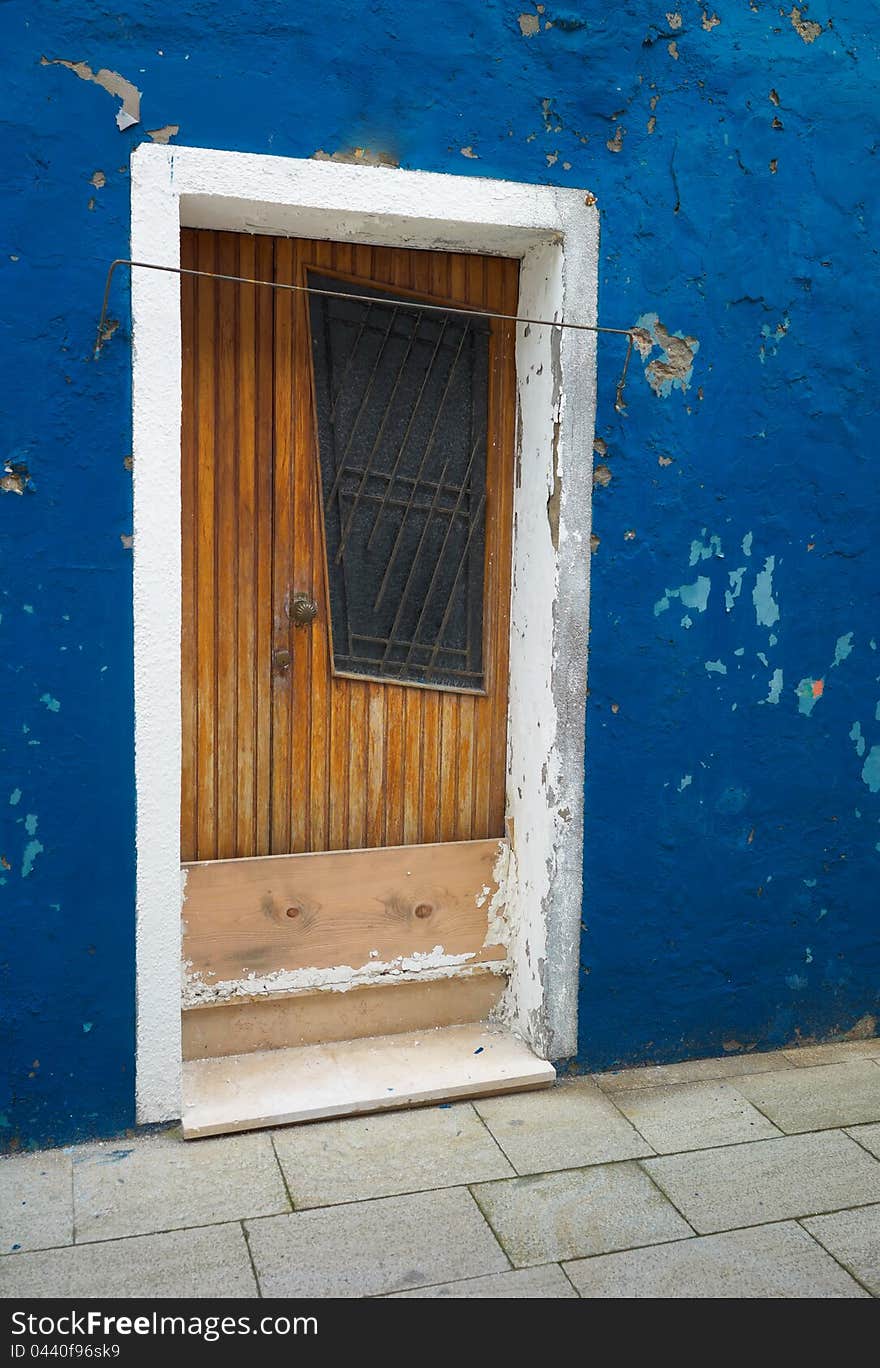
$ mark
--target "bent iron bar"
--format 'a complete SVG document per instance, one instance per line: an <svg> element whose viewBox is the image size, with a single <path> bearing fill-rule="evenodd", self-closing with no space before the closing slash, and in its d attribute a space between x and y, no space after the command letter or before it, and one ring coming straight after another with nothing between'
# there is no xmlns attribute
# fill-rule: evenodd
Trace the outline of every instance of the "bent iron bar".
<svg viewBox="0 0 880 1368"><path fill-rule="evenodd" d="M102 304L93 356L97 358L110 335L107 331L107 313L111 284L116 268L120 266L153 270L173 274L201 277L254 286L259 286L362 302L365 296L355 293L294 284L255 279L220 273L117 258L110 263L106 277ZM556 328L607 334L626 337L628 342L621 374L616 388L615 407L618 412L623 412L626 406L623 398L630 359L635 339L635 330L571 322L564 320L545 320L475 309L459 308L400 299L394 301L397 307L436 312L451 315L459 314L540 327Z"/></svg>

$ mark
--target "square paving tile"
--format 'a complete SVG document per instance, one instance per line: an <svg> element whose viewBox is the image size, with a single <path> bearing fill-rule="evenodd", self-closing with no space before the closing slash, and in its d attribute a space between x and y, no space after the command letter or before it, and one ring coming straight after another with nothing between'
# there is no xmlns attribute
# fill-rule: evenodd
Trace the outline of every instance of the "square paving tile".
<svg viewBox="0 0 880 1368"><path fill-rule="evenodd" d="M868 1294L794 1222L729 1232L567 1263L564 1268L582 1296L589 1298L862 1298Z"/></svg>
<svg viewBox="0 0 880 1368"><path fill-rule="evenodd" d="M503 1271L510 1265L466 1188L453 1188L312 1210L246 1222L250 1247L264 1297L346 1297L369 1296Z"/></svg>
<svg viewBox="0 0 880 1368"><path fill-rule="evenodd" d="M520 1175L608 1162L650 1155L653 1151L594 1082L586 1079L560 1084L550 1090L478 1100L473 1104Z"/></svg>
<svg viewBox="0 0 880 1368"><path fill-rule="evenodd" d="M822 1065L811 1068L792 1067L783 1071L737 1080L737 1088L783 1131L790 1134L880 1120L880 1067L872 1059L860 1058L844 1063Z"/></svg>
<svg viewBox="0 0 880 1368"><path fill-rule="evenodd" d="M880 1201L880 1164L841 1131L830 1131L809 1135L790 1136L642 1161L647 1171L699 1232L705 1233L810 1215L849 1206Z"/></svg>
<svg viewBox="0 0 880 1368"><path fill-rule="evenodd" d="M803 1223L804 1227L841 1263L849 1270L876 1296L880 1296L880 1204L807 1219Z"/></svg>
<svg viewBox="0 0 880 1368"><path fill-rule="evenodd" d="M880 1057L880 1038L872 1037L860 1041L838 1042L831 1042L819 1045L798 1047L785 1050L784 1054L789 1061L799 1066L809 1067L818 1064L845 1062L857 1057Z"/></svg>
<svg viewBox="0 0 880 1368"><path fill-rule="evenodd" d="M143 1298L256 1297L257 1289L241 1226L236 1223L201 1229L177 1231L9 1257L0 1259L0 1297L79 1298Z"/></svg>
<svg viewBox="0 0 880 1368"><path fill-rule="evenodd" d="M789 1062L781 1052L754 1053L695 1060L689 1060L667 1065L638 1067L594 1074L594 1078L604 1091L613 1093L620 1090L709 1080L777 1070Z"/></svg>
<svg viewBox="0 0 880 1368"><path fill-rule="evenodd" d="M33 1154L23 1154L0 1158L0 1254L71 1244L73 1240L73 1214L70 1155L57 1150Z"/></svg>
<svg viewBox="0 0 880 1368"><path fill-rule="evenodd" d="M847 1127L846 1132L878 1159L880 1159L880 1123L851 1127Z"/></svg>
<svg viewBox="0 0 880 1368"><path fill-rule="evenodd" d="M293 1127L274 1131L275 1146L296 1209L463 1184L511 1175L513 1170L469 1103L457 1106L424 1108Z"/></svg>
<svg viewBox="0 0 880 1368"><path fill-rule="evenodd" d="M721 1080L707 1082L648 1088L614 1093L614 1102L656 1151L666 1153L729 1144L781 1135L780 1131L755 1109L731 1084Z"/></svg>
<svg viewBox="0 0 880 1368"><path fill-rule="evenodd" d="M226 1221L290 1210L289 1203L269 1134L257 1133L184 1143L178 1136L166 1134L141 1138L124 1144L85 1147L73 1156L74 1206L77 1243Z"/></svg>
<svg viewBox="0 0 880 1368"><path fill-rule="evenodd" d="M514 1265L525 1266L684 1237L692 1234L686 1222L635 1163L623 1163L499 1181L472 1188L481 1207Z"/></svg>
<svg viewBox="0 0 880 1368"><path fill-rule="evenodd" d="M508 1272L392 1294L393 1298L438 1298L475 1299L479 1298L502 1299L576 1298L578 1294L557 1263L512 1270Z"/></svg>

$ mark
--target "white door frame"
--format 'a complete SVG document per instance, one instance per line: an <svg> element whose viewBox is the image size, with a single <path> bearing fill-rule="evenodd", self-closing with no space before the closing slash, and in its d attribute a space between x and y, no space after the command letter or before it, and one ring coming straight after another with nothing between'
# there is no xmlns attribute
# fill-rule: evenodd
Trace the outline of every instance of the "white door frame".
<svg viewBox="0 0 880 1368"><path fill-rule="evenodd" d="M515 852L507 895L511 972L504 1017L544 1058L559 1059L575 1052L582 883L584 751L592 470L596 368L595 333L518 324L516 354L518 407L511 618L507 798ZM179 267L181 226L517 257L521 260L519 313L528 317L596 324L598 214L586 192L467 177L145 143L132 153L131 252L133 260ZM181 380L180 276L133 268L131 281L133 352L135 757L137 806L137 1118L143 1123L175 1118L181 1111L180 934L181 617L182 613L180 474Z"/></svg>

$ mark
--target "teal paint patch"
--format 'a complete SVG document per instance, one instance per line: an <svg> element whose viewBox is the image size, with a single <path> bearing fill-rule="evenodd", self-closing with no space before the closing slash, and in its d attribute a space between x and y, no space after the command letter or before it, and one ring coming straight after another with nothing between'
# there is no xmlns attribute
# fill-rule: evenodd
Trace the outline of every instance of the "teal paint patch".
<svg viewBox="0 0 880 1368"><path fill-rule="evenodd" d="M17 806L21 800L22 794L22 790L19 788L15 788L10 795L9 800L9 806Z"/></svg>
<svg viewBox="0 0 880 1368"><path fill-rule="evenodd" d="M770 556L765 559L764 568L757 574L755 586L752 593L752 597L756 612L756 620L758 625L771 627L780 619L780 611L777 603L773 596L773 575L775 567L775 556Z"/></svg>
<svg viewBox="0 0 880 1368"><path fill-rule="evenodd" d="M740 647L735 649L733 653L735 657L740 657L744 656L745 652L745 647Z"/></svg>
<svg viewBox="0 0 880 1368"><path fill-rule="evenodd" d="M705 544L700 538L691 541L689 564L692 568L701 560L707 560L714 556L718 558L724 558L720 539L717 535L712 535ZM700 537L706 537L708 531L703 527Z"/></svg>
<svg viewBox="0 0 880 1368"><path fill-rule="evenodd" d="M693 783L692 775L686 773L682 778L678 786L678 792L682 792Z"/></svg>
<svg viewBox="0 0 880 1368"><path fill-rule="evenodd" d="M36 834L38 823L37 815L30 813L26 815L24 822L26 831L28 835L32 836Z"/></svg>
<svg viewBox="0 0 880 1368"><path fill-rule="evenodd" d="M872 793L880 792L880 745L874 745L868 753L861 771L861 778Z"/></svg>
<svg viewBox="0 0 880 1368"><path fill-rule="evenodd" d="M27 843L24 849L22 862L21 875L22 879L29 877L33 870L36 858L44 851L44 847L39 840L33 839Z"/></svg>
<svg viewBox="0 0 880 1368"><path fill-rule="evenodd" d="M23 611L29 615L33 615L34 611L33 605L27 603L22 605Z"/></svg>
<svg viewBox="0 0 880 1368"><path fill-rule="evenodd" d="M875 712L874 716L876 721L880 721L880 701L878 701L875 707Z"/></svg>
<svg viewBox="0 0 880 1368"><path fill-rule="evenodd" d="M719 660L705 662L704 667L708 673L716 673L722 675L727 675L728 671L726 665Z"/></svg>
<svg viewBox="0 0 880 1368"><path fill-rule="evenodd" d="M693 621L690 616L686 614L682 617L680 625L685 629L689 629L693 626Z"/></svg>
<svg viewBox="0 0 880 1368"><path fill-rule="evenodd" d="M682 605L700 612L705 612L709 599L711 588L711 580L705 576L701 576L692 584L684 584L676 588L666 589L663 597L655 603L653 611L655 618L668 609L673 598L678 599Z"/></svg>
<svg viewBox="0 0 880 1368"><path fill-rule="evenodd" d="M808 983L808 979L802 975L797 974L793 974L786 977L785 981L788 987L793 991L798 991L804 989Z"/></svg>
<svg viewBox="0 0 880 1368"><path fill-rule="evenodd" d="M800 680L794 691L797 697L799 712L806 716L810 716L824 689L820 687L816 692L817 686L823 686L823 680L816 680L811 677L806 677Z"/></svg>
<svg viewBox="0 0 880 1368"><path fill-rule="evenodd" d="M817 885L817 881L815 878L811 879L804 878L803 882L807 887L812 888Z"/></svg>
<svg viewBox="0 0 880 1368"><path fill-rule="evenodd" d="M768 658L764 652L757 652L757 658L765 668L769 668L769 662Z"/></svg>
<svg viewBox="0 0 880 1368"><path fill-rule="evenodd" d="M783 673L782 669L776 668L771 677L766 702L775 705L779 703L783 687Z"/></svg>
<svg viewBox="0 0 880 1368"><path fill-rule="evenodd" d="M856 720L853 724L849 734L850 739L854 742L858 756L863 757L866 747L866 741L861 731L860 723Z"/></svg>
<svg viewBox="0 0 880 1368"><path fill-rule="evenodd" d="M735 602L739 597L742 590L743 578L746 572L747 567L741 567L734 571L730 571L728 575L729 583L731 587L725 593L725 607L728 612L732 611Z"/></svg>
<svg viewBox="0 0 880 1368"><path fill-rule="evenodd" d="M692 585L681 585L678 594L681 602L684 606L704 613L707 607L711 588L711 581L708 577L700 576Z"/></svg>
<svg viewBox="0 0 880 1368"><path fill-rule="evenodd" d="M749 532L744 535L741 543L742 551L745 556L750 557L752 552L753 536L753 532Z"/></svg>
<svg viewBox="0 0 880 1368"><path fill-rule="evenodd" d="M836 643L835 648L834 657L831 668L834 668L838 666L849 657L853 649L852 645L854 633L850 632L843 636L839 637Z"/></svg>
<svg viewBox="0 0 880 1368"><path fill-rule="evenodd" d="M59 712L61 706L59 701L46 692L40 697L40 701L45 705L48 710L54 713Z"/></svg>

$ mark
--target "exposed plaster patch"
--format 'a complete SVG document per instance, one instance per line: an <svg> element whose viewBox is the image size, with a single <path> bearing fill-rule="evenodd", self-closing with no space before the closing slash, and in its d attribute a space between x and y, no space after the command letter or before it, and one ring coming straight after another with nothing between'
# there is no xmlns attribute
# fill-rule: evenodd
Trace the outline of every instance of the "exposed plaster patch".
<svg viewBox="0 0 880 1368"><path fill-rule="evenodd" d="M710 32L722 22L720 18L714 11L710 16L708 11L704 11L702 15L701 22L702 26L705 31Z"/></svg>
<svg viewBox="0 0 880 1368"><path fill-rule="evenodd" d="M676 30L681 28L682 24L682 17L680 13L674 12L666 12L666 19L671 29Z"/></svg>
<svg viewBox="0 0 880 1368"><path fill-rule="evenodd" d="M473 149L472 145L469 145L460 149L461 155L469 159L479 159L479 155Z"/></svg>
<svg viewBox="0 0 880 1368"><path fill-rule="evenodd" d="M661 350L661 356L648 362L645 368L645 375L655 394L662 398L667 398L675 387L685 392L689 387L693 372L694 360L700 345L698 339L678 333L672 334L663 325L655 313L641 315L632 331L635 344L643 360L648 358L656 346Z"/></svg>
<svg viewBox="0 0 880 1368"><path fill-rule="evenodd" d="M623 140L626 131L622 126L618 125L615 131L613 138L606 141L606 146L609 151L613 153L619 153L623 147Z"/></svg>
<svg viewBox="0 0 880 1368"><path fill-rule="evenodd" d="M357 165L382 166L394 168L399 167L399 159L396 154L381 150L375 151L369 148L361 147L342 148L330 154L322 149L317 149L312 155L312 160Z"/></svg>
<svg viewBox="0 0 880 1368"><path fill-rule="evenodd" d="M676 41L671 41L668 45L668 51L671 57L675 60L679 60L679 54Z"/></svg>
<svg viewBox="0 0 880 1368"><path fill-rule="evenodd" d="M97 188L103 188L106 184L106 174L100 169L94 172L90 179L90 184Z"/></svg>
<svg viewBox="0 0 880 1368"><path fill-rule="evenodd" d="M4 463L3 472L0 476L0 491L7 494L15 494L21 496L27 491L33 491L28 466L23 462L10 460Z"/></svg>
<svg viewBox="0 0 880 1368"><path fill-rule="evenodd" d="M169 124L154 130L147 130L148 136L155 142L161 144L168 144L171 138L177 135L180 130L180 126L175 124Z"/></svg>
<svg viewBox="0 0 880 1368"><path fill-rule="evenodd" d="M94 83L121 100L121 105L116 116L116 124L122 132L140 122L140 103L142 92L117 72L104 68L94 72L90 66L84 62L76 62L63 59L48 59L44 55L41 59L41 65L60 65L72 71L82 80Z"/></svg>
<svg viewBox="0 0 880 1368"><path fill-rule="evenodd" d="M612 481L612 472L608 466L602 463L597 463L593 469L593 483L598 486L605 487Z"/></svg>
<svg viewBox="0 0 880 1368"><path fill-rule="evenodd" d="M808 6L803 8L793 7L788 16L795 30L805 43L810 44L824 31L819 23L804 18Z"/></svg>
<svg viewBox="0 0 880 1368"><path fill-rule="evenodd" d="M518 16L518 23L522 35L528 37L534 36L540 32L540 18L538 14L523 13Z"/></svg>

